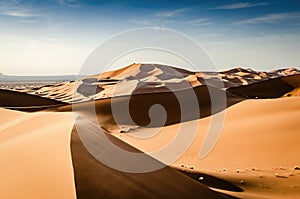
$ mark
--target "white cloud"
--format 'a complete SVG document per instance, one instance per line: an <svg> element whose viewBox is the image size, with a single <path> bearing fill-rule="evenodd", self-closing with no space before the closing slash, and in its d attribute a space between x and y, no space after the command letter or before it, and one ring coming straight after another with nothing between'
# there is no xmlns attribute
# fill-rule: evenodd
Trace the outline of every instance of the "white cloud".
<svg viewBox="0 0 300 199"><path fill-rule="evenodd" d="M235 9L239 9L248 8L260 6L265 6L270 4L267 2L254 3L244 2L240 2L238 3L231 4L225 5L223 5L212 9L230 10Z"/></svg>
<svg viewBox="0 0 300 199"><path fill-rule="evenodd" d="M236 25L245 25L252 24L267 23L271 23L279 21L294 19L300 19L300 12L289 12L287 13L282 13L270 14L259 17L247 19L248 20L237 21L232 24Z"/></svg>
<svg viewBox="0 0 300 199"><path fill-rule="evenodd" d="M13 0L9 0L11 1L1 1L0 4L0 15L2 15L14 17L24 18L33 17L37 17L41 15L39 14L37 14L33 9L19 5L17 1Z"/></svg>
<svg viewBox="0 0 300 199"><path fill-rule="evenodd" d="M181 13L187 12L187 11L191 9L192 8L180 8L182 9L178 9L172 10L164 11L154 14L152 18L150 19L134 19L130 20L130 22L143 26L153 27L157 26L159 27L163 27L167 24L173 23L174 22L172 18ZM196 24L196 21L195 22Z"/></svg>
<svg viewBox="0 0 300 199"><path fill-rule="evenodd" d="M0 14L3 15L15 17L19 17L23 18L30 17L36 17L40 16L40 15L32 13L31 13L27 10L14 10L10 11L0 11Z"/></svg>
<svg viewBox="0 0 300 199"><path fill-rule="evenodd" d="M172 17L178 15L178 14L186 12L190 10L192 8L180 8L182 9L178 9L167 11L161 12L156 14L156 16L163 17Z"/></svg>
<svg viewBox="0 0 300 199"><path fill-rule="evenodd" d="M210 19L206 18L198 18L200 19L195 19L187 21L186 23L189 24L197 26L203 26L210 25L212 23Z"/></svg>

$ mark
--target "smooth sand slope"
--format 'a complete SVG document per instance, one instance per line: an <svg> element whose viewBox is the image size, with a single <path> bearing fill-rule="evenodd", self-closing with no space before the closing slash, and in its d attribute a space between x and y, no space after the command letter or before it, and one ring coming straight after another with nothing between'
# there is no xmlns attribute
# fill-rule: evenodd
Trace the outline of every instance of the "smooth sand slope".
<svg viewBox="0 0 300 199"><path fill-rule="evenodd" d="M196 137L189 149L185 152L183 156L173 164L176 168L187 170L192 166L195 170L223 178L239 185L245 189L245 193L233 194L248 198L297 198L300 194L300 171L292 169L296 166L300 164L299 154L300 154L299 142L300 138L299 128L300 108L300 101L298 97L258 100L249 100L236 104L226 110L226 116L223 130L219 140L210 154L201 161L198 156L203 140L211 121L211 117L204 118L199 120L199 129ZM149 139L138 139L129 134L113 134L118 138L124 140L143 151L152 152L166 145L175 136L180 124L165 127L161 129L160 133ZM138 134L141 131L151 131L154 129L136 129L134 134Z"/></svg>
<svg viewBox="0 0 300 199"><path fill-rule="evenodd" d="M75 198L75 190L72 165L70 153L70 135L74 122L73 113L26 113L8 110L0 108L0 198L11 199L25 199L23 198L38 199L44 198L51 199L55 198L68 199Z"/></svg>

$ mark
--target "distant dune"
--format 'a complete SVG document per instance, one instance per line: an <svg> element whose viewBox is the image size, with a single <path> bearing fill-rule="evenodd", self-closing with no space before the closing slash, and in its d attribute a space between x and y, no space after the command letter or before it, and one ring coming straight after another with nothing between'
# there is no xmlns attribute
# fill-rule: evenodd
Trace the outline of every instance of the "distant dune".
<svg viewBox="0 0 300 199"><path fill-rule="evenodd" d="M299 128L300 108L299 92L300 86L300 71L294 68L283 69L266 72L257 72L250 69L237 68L219 72L193 72L174 67L155 64L133 64L124 68L82 78L78 80L42 85L23 85L0 90L0 122L0 198L159 198L297 198L300 194L299 149L298 144L300 140ZM148 155L144 157L148 165L161 165L164 169L140 174L133 174L115 170L98 161L92 153L110 159L117 158L115 151L107 146L106 138L120 148L136 153L149 153L160 149L173 140L182 123L186 126L186 133L196 130L197 134L190 147L170 167ZM198 157L203 141L214 115L223 111L225 115L224 126L219 139L212 151L203 160ZM166 116L148 114L151 107L157 104L163 105ZM127 165L133 168L143 166L137 161L129 161L125 157L116 160L119 165ZM156 130L160 132L146 139L135 138L139 133L149 135ZM199 129L194 129L194 123L199 124ZM76 111L76 121L71 112ZM82 141L88 140L88 148Z"/></svg>

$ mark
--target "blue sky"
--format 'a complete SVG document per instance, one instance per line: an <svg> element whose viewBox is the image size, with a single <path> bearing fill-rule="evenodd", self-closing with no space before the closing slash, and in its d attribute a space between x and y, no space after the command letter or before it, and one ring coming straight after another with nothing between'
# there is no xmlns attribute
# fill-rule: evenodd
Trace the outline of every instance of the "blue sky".
<svg viewBox="0 0 300 199"><path fill-rule="evenodd" d="M220 70L240 66L253 68L259 70L267 70L285 67L300 67L300 1L294 0L252 1L215 0L205 1L189 0L185 1L179 0L168 0L164 1L152 0L114 0L110 1L74 0L0 0L0 72L7 74L76 74L80 67L89 54L99 44L113 35L133 28L150 27L162 27L176 30L186 34L203 45Z"/></svg>

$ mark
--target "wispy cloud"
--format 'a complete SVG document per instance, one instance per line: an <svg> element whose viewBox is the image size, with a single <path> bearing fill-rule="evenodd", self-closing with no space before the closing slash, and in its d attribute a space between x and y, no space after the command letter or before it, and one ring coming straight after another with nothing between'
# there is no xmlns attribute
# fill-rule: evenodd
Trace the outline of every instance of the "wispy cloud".
<svg viewBox="0 0 300 199"><path fill-rule="evenodd" d="M163 27L168 24L173 23L175 19L173 18L176 17L178 15L188 11L192 9L193 8L180 8L182 9L167 10L152 14L152 18L140 19L134 19L130 20L130 22L143 26L151 26L155 27L155 26L159 27Z"/></svg>
<svg viewBox="0 0 300 199"><path fill-rule="evenodd" d="M78 0L58 0L58 2L62 5L72 7L80 7L77 1Z"/></svg>
<svg viewBox="0 0 300 199"><path fill-rule="evenodd" d="M28 17L36 17L40 16L40 15L32 13L26 10L14 10L10 11L0 11L0 14L3 15L15 17L27 18Z"/></svg>
<svg viewBox="0 0 300 199"><path fill-rule="evenodd" d="M282 13L270 14L259 17L247 19L248 20L237 21L232 24L236 25L247 25L252 24L269 23L273 23L279 21L289 20L294 19L300 19L300 12L289 12L285 13Z"/></svg>
<svg viewBox="0 0 300 199"><path fill-rule="evenodd" d="M211 20L208 18L200 18L198 19L190 20L185 23L196 26L204 26L212 24Z"/></svg>
<svg viewBox="0 0 300 199"><path fill-rule="evenodd" d="M169 20L155 19L134 19L129 21L139 25L144 26L148 26L148 27L152 26L154 27L156 26L161 27L165 26L165 25L173 22L173 20Z"/></svg>
<svg viewBox="0 0 300 199"><path fill-rule="evenodd" d="M180 8L182 9L178 9L166 11L161 12L156 14L156 16L161 17L172 17L178 15L178 14L186 12L190 10L192 8Z"/></svg>
<svg viewBox="0 0 300 199"><path fill-rule="evenodd" d="M18 4L18 1L14 0L7 1L3 2L1 0L0 5L0 15L15 17L25 18L32 17L36 17L41 16L35 12L30 8L22 6Z"/></svg>
<svg viewBox="0 0 300 199"><path fill-rule="evenodd" d="M212 9L228 10L239 9L248 8L260 6L265 6L270 4L267 2L252 3L246 2L237 2L239 3L235 3L226 5L219 6Z"/></svg>
<svg viewBox="0 0 300 199"><path fill-rule="evenodd" d="M153 24L153 20L145 19L138 19L140 20L132 19L134 20L129 20L132 22L140 25L147 26L152 26Z"/></svg>

